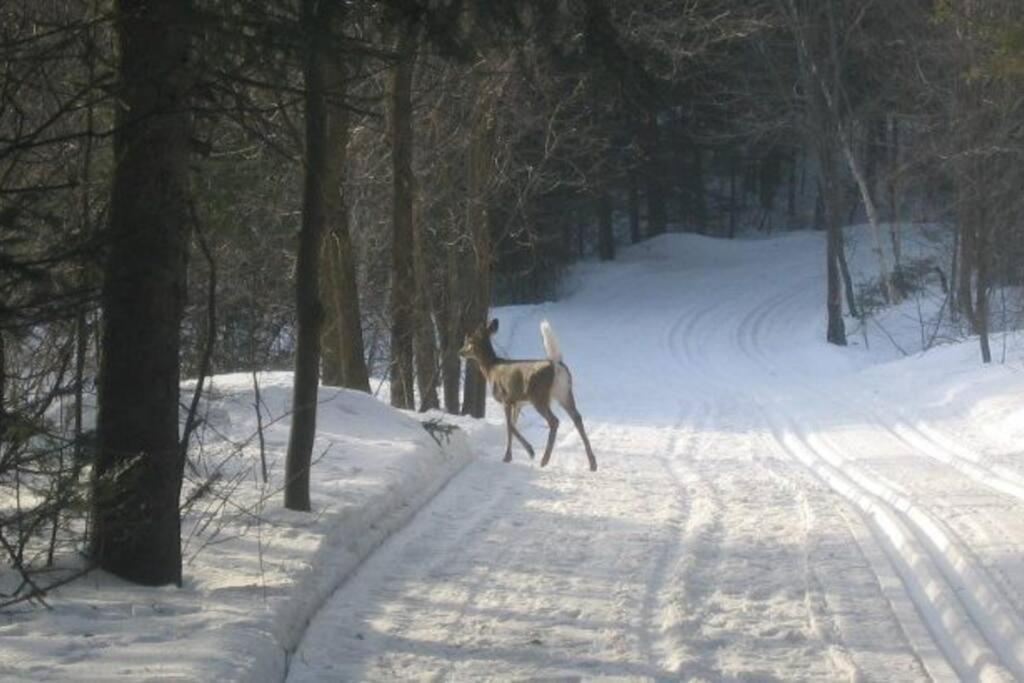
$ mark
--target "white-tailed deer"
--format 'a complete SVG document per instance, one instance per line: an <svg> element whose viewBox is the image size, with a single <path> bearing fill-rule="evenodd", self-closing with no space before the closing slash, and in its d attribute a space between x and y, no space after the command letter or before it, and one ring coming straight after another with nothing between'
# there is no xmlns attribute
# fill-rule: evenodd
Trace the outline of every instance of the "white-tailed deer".
<svg viewBox="0 0 1024 683"><path fill-rule="evenodd" d="M584 444L591 471L596 471L597 464L572 392L572 377L564 362L550 325L546 320L541 322L540 329L548 360L512 360L499 357L494 350L490 337L498 330L498 320L494 319L488 324L483 324L475 331L467 336L459 355L475 360L486 380L491 384L494 398L503 405L507 429L507 444L504 462L511 462L512 436L519 440L533 459L533 448L515 427L521 406L529 401L547 422L549 429L547 445L539 466L546 467L550 458L559 423L551 408L551 398L557 401L570 416Z"/></svg>

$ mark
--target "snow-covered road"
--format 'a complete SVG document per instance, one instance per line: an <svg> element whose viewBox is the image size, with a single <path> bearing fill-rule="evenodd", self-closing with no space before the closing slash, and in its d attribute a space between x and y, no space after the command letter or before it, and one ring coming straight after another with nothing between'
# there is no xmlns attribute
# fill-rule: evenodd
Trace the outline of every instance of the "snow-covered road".
<svg viewBox="0 0 1024 683"><path fill-rule="evenodd" d="M927 400L922 387L950 364L869 368L871 354L822 344L823 279L820 235L800 234L770 240L727 242L682 235L666 236L633 248L617 264L578 271L572 294L559 304L503 309L497 347L513 357L540 357L539 320L550 319L575 378L575 390L601 469L591 475L578 437L564 419L550 467L542 471L517 448L511 466L499 462L503 443L493 443L339 589L314 619L290 665L290 680L506 679L559 678L822 680L1024 680L1024 468L1021 455L972 423L970 393L941 402ZM523 433L535 444L543 444L544 424L526 409Z"/></svg>

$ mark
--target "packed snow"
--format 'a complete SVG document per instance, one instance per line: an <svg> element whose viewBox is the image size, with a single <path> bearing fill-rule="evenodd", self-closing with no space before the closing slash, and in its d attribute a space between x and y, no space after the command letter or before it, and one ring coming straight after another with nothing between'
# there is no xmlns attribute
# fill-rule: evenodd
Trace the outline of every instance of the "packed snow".
<svg viewBox="0 0 1024 683"><path fill-rule="evenodd" d="M500 462L505 447L500 407L490 403L488 421L455 420L464 429L437 445L412 415L401 414L364 395L326 388L321 391L319 458L314 470L314 514L286 513L272 497L257 517L227 510L190 546L185 588L137 589L95 572L51 596L52 610L28 609L0 616L0 675L16 678L267 680L322 681L589 679L672 680L1024 680L1024 343L1011 331L993 339L1002 363L981 366L975 339L951 343L927 323L942 305L928 293L849 322L851 347L824 344L824 243L820 233L798 233L763 239L726 241L676 233L626 248L615 263L577 266L559 303L498 309L497 349L508 357L543 358L538 324L549 319L559 342L600 468L589 473L581 441L567 418L562 420L551 463L543 470L515 443L511 465ZM208 463L239 449L253 463L253 397L248 376L216 377L209 419L225 442L207 434ZM869 237L856 228L848 234L852 270L864 279L873 272ZM262 382L270 416L287 414L288 375L269 375ZM283 419L267 429L273 487L288 434ZM527 406L520 429L539 452L548 426ZM942 253L924 228L906 254ZM237 488L254 497L266 489L250 482Z"/></svg>

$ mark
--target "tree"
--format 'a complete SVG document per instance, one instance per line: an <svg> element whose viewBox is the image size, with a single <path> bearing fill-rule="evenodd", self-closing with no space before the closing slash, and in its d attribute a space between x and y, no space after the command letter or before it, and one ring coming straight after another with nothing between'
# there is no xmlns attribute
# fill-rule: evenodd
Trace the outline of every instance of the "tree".
<svg viewBox="0 0 1024 683"><path fill-rule="evenodd" d="M345 101L349 71L339 50L335 49L325 55L327 150L324 185L326 218L329 228L323 248L323 295L325 300L324 353L323 380L325 384L342 386L366 392L370 392L369 377L365 357L355 255L349 229L349 209L345 195L345 180L350 121L349 105Z"/></svg>
<svg viewBox="0 0 1024 683"><path fill-rule="evenodd" d="M419 26L411 19L399 20L396 56L390 79L390 112L393 190L392 209L391 329L390 360L391 404L397 408L410 409L415 407L414 353L413 348L417 314L416 307L414 247L414 228L415 178L413 172L413 149L412 90Z"/></svg>
<svg viewBox="0 0 1024 683"><path fill-rule="evenodd" d="M466 225L471 234L472 252L464 265L469 276L462 281L469 290L464 294L467 301L466 314L463 319L463 335L469 334L486 321L490 305L492 260L491 217L488 198L493 177L493 159L497 121L497 106L507 80L504 74L491 75L487 73L496 63L482 60L473 67L471 75L472 111L469 124L469 147L466 169L467 185ZM486 384L474 361L467 361L461 413L479 417L484 417L486 397Z"/></svg>
<svg viewBox="0 0 1024 683"><path fill-rule="evenodd" d="M92 489L93 520L91 554L100 567L131 581L149 585L181 583L181 556L179 500L184 464L178 440L180 327L184 305L189 232L189 200L188 165L191 143L190 115L186 107L192 81L190 43L191 1L183 0L150 3L143 0L118 0L116 24L120 51L117 126L113 145L116 159L110 208L110 245L104 269L102 359L98 380L97 452Z"/></svg>
<svg viewBox="0 0 1024 683"><path fill-rule="evenodd" d="M327 134L326 71L330 35L336 8L329 0L303 0L301 8L301 25L306 41L303 62L305 86L305 159L302 219L296 265L296 297L297 325L292 415L285 469L285 508L308 512L311 507L309 489L312 450L315 439L322 331L324 316L319 287L320 280L318 271L326 216L326 198L331 191L327 186Z"/></svg>
<svg viewBox="0 0 1024 683"><path fill-rule="evenodd" d="M843 125L837 104L840 94L837 74L841 67L837 62L835 43L838 39L831 0L822 3L799 0L784 0L783 15L793 37L798 56L800 80L806 104L803 126L809 143L816 150L824 211L826 238L826 282L827 342L838 345L846 345L845 325L842 315L842 292L840 278L840 262L843 245L841 231L841 206L842 196L838 163Z"/></svg>

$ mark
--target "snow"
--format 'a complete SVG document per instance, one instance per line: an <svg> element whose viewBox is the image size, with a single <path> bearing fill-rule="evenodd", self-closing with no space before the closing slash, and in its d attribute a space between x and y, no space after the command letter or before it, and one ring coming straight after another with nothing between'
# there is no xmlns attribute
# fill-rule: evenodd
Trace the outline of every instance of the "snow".
<svg viewBox="0 0 1024 683"><path fill-rule="evenodd" d="M328 681L568 679L691 680L1024 680L1024 342L1010 329L992 340L1007 362L981 366L975 339L954 341L954 329L926 326L941 307L935 283L899 306L873 311L866 328L850 318L850 348L825 345L823 235L795 233L765 239L728 241L671 233L623 250L614 264L583 264L571 273L565 298L557 303L500 308L496 348L509 357L541 358L540 321L549 320L561 347L600 468L591 474L579 436L564 418L549 467L542 469L515 443L512 464L503 464L504 434L498 406L488 405L488 421L455 420L465 431L440 450L413 419L363 395L323 388L318 451L333 443L313 472L315 515L285 513L276 498L263 505L261 526L241 518L222 520L224 542L208 545L188 567L185 589L138 589L96 573L53 596L54 610L5 615L0 622L0 674L16 677ZM211 414L217 429L235 443L253 433L249 377L218 377ZM867 227L848 229L851 269L862 282L876 273ZM942 229L924 225L904 232L907 259L942 253ZM287 374L262 378L271 414L284 415L289 398ZM519 427L536 448L546 440L546 424L527 406ZM277 423L267 431L278 482L287 426ZM217 462L216 439L208 438L207 462Z"/></svg>
<svg viewBox="0 0 1024 683"><path fill-rule="evenodd" d="M132 586L98 570L50 595L51 610L26 607L0 615L0 679L146 680L151 679L281 681L288 658L320 603L390 534L403 525L446 481L472 458L464 432L453 433L441 449L416 420L360 392L321 387L318 426L311 494L314 513L283 510L281 490L291 396L290 373L263 373L260 380L270 484L264 487L257 479L259 457L251 375L226 375L212 378L212 399L204 408L206 419L201 469L223 463L224 481L238 481L231 504L222 507L216 497L201 500L184 519L185 586L154 589Z"/></svg>

